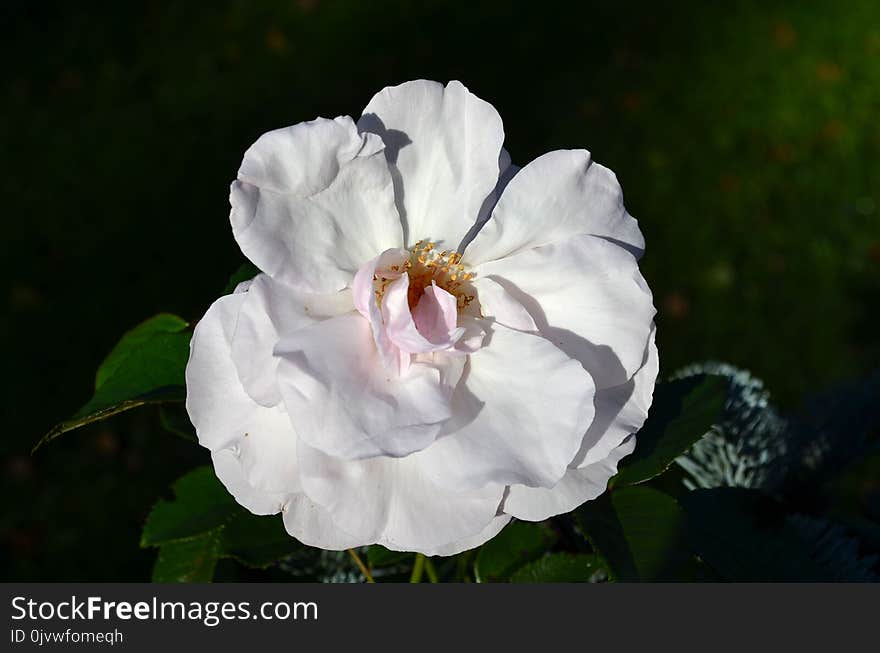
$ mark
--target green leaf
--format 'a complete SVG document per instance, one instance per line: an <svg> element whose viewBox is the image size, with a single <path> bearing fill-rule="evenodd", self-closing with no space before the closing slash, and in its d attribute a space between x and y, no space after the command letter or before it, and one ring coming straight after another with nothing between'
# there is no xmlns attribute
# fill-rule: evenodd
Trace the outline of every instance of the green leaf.
<svg viewBox="0 0 880 653"><path fill-rule="evenodd" d="M648 419L638 434L636 450L622 462L620 471L612 482L614 486L633 485L649 480L664 472L675 460L705 434L721 416L727 393L728 381L722 377L701 375L662 383L657 386Z"/></svg>
<svg viewBox="0 0 880 653"><path fill-rule="evenodd" d="M200 536L186 540L166 543L160 547L152 575L152 581L159 583L185 583L208 582L212 580L215 568L221 552L221 537L217 531L211 531Z"/></svg>
<svg viewBox="0 0 880 653"><path fill-rule="evenodd" d="M411 560L414 554L406 552L392 551L380 545L370 545L367 551L368 564L372 568L396 566L402 563L407 563L411 564Z"/></svg>
<svg viewBox="0 0 880 653"><path fill-rule="evenodd" d="M72 418L54 426L37 444L34 450L66 432L144 404L171 401L182 401L185 397L185 385L184 372L189 353L190 332L186 331L188 324L179 317L168 314L160 314L142 323L124 335L100 366L96 374L95 391L92 397Z"/></svg>
<svg viewBox="0 0 880 653"><path fill-rule="evenodd" d="M232 294L237 286L242 282L250 280L261 272L251 261L246 261L231 275L222 293L224 295Z"/></svg>
<svg viewBox="0 0 880 653"><path fill-rule="evenodd" d="M231 557L250 567L264 568L274 562L303 548L301 544L286 532L280 515L268 516L258 516L247 512L241 511L222 528L222 555Z"/></svg>
<svg viewBox="0 0 880 653"><path fill-rule="evenodd" d="M127 367L131 368L131 359L140 355L145 349L151 354L158 351L156 347L157 343L164 343L169 341L163 339L164 335L180 333L189 325L184 320L171 314L159 314L147 320L125 334L104 360L96 373L95 386L96 390L102 389L123 370ZM153 384L150 386L167 385L166 383Z"/></svg>
<svg viewBox="0 0 880 653"><path fill-rule="evenodd" d="M219 481L210 466L204 466L191 471L176 481L173 486L175 497L172 501L161 500L154 506L147 519L142 533L141 546L154 546L173 541L197 537L224 525L242 510Z"/></svg>
<svg viewBox="0 0 880 653"><path fill-rule="evenodd" d="M218 558L232 558L247 566L263 568L287 556L304 551L304 546L287 533L280 516L258 516L250 513L237 504L217 478L212 467L204 465L184 475L173 484L175 499L158 501L146 520L141 539L141 547L160 546L154 574L175 582L208 581Z"/></svg>
<svg viewBox="0 0 880 653"><path fill-rule="evenodd" d="M724 487L695 490L682 497L682 505L687 514L689 536L693 549L711 568L724 578L731 581L816 582L833 580L811 557L808 547L788 521L782 504L756 490Z"/></svg>
<svg viewBox="0 0 880 653"><path fill-rule="evenodd" d="M640 486L618 488L584 505L574 513L581 530L608 565L615 580L628 581L680 580L684 569L690 564L692 556L686 540L686 523L684 513L674 499L652 488Z"/></svg>
<svg viewBox="0 0 880 653"><path fill-rule="evenodd" d="M199 442L194 428L183 405L175 403L166 403L159 406L160 423L165 430L185 440L192 442Z"/></svg>
<svg viewBox="0 0 880 653"><path fill-rule="evenodd" d="M607 576L607 568L602 560L598 556L586 554L562 553L551 553L522 567L511 576L511 583L548 583L571 582L594 582Z"/></svg>
<svg viewBox="0 0 880 653"><path fill-rule="evenodd" d="M475 575L478 582L506 581L517 569L539 557L557 541L557 534L546 525L515 521L510 524L498 535L480 548L474 566Z"/></svg>

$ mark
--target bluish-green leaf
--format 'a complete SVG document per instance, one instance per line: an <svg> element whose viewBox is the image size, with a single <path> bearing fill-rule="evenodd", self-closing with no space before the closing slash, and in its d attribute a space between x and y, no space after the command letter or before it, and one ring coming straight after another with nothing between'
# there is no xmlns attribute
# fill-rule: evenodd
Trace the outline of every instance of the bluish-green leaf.
<svg viewBox="0 0 880 653"><path fill-rule="evenodd" d="M522 567L511 576L511 583L549 583L572 582L595 582L608 578L607 566L598 556L589 554L574 554L563 552L548 554Z"/></svg>
<svg viewBox="0 0 880 653"><path fill-rule="evenodd" d="M190 334L185 321L174 315L160 314L147 320L125 334L105 359L97 371L93 397L71 418L53 427L40 441L34 449L68 431L144 404L168 401L182 401L185 397L185 385L184 372L189 353Z"/></svg>
<svg viewBox="0 0 880 653"><path fill-rule="evenodd" d="M636 450L620 464L621 470L613 480L613 486L632 485L649 480L664 472L675 460L705 434L721 416L727 391L727 382L724 378L715 376L696 376L658 384L648 418L643 428L638 432Z"/></svg>
<svg viewBox="0 0 880 653"><path fill-rule="evenodd" d="M583 505L575 514L580 528L598 553L606 562L616 581L645 581L681 579L683 571L690 563L692 555L687 543L684 513L674 499L652 488L644 486L632 486L617 489Z"/></svg>
<svg viewBox="0 0 880 653"><path fill-rule="evenodd" d="M695 490L684 495L681 500L687 514L689 538L696 553L723 578L733 581L766 581L770 582L827 581L834 580L828 571L822 568L811 558L809 548L787 519L783 506L771 498L756 490L741 488L714 488Z"/></svg>
<svg viewBox="0 0 880 653"><path fill-rule="evenodd" d="M501 533L480 548L474 566L475 575L478 582L506 581L517 569L538 558L554 544L557 539L556 533L546 525L515 521L507 526Z"/></svg>

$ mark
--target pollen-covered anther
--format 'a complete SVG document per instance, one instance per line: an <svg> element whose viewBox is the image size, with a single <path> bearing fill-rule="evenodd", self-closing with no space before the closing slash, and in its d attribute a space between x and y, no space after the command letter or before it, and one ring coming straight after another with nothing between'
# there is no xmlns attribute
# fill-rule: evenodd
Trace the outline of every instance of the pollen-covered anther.
<svg viewBox="0 0 880 653"><path fill-rule="evenodd" d="M394 266L409 275L409 287L408 300L411 307L415 307L425 290L433 284L455 296L459 309L463 309L473 301L475 295L465 290L471 291L470 283L475 277L474 273L466 271L466 267L461 263L462 255L458 252L451 250L438 250L435 242L420 239L410 250L410 257L400 266ZM384 293L384 285L381 290L377 287L377 293ZM394 272L399 271L392 268Z"/></svg>

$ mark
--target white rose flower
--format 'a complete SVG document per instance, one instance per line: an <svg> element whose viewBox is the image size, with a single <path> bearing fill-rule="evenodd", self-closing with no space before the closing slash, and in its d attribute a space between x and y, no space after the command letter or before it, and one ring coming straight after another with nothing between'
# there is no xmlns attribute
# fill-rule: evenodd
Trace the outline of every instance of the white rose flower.
<svg viewBox="0 0 880 653"><path fill-rule="evenodd" d="M496 110L457 82L414 81L379 92L356 124L349 116L305 122L262 135L246 153L231 192L231 224L240 249L263 273L216 301L195 328L187 371L187 408L201 444L211 450L216 473L238 502L256 514L282 513L287 532L306 544L332 550L377 543L392 549L446 556L479 545L498 533L512 517L536 521L571 510L603 493L621 458L632 451L651 402L658 369L652 296L637 266L645 244L636 221L625 211L617 178L582 150L553 151L518 169L503 148L503 124Z"/></svg>

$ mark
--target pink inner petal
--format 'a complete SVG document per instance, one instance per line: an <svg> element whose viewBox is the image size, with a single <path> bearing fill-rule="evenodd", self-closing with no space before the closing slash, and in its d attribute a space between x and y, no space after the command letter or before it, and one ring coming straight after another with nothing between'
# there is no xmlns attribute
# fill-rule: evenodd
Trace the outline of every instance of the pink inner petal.
<svg viewBox="0 0 880 653"><path fill-rule="evenodd" d="M390 276L394 274L388 268L392 265L402 265L408 256L408 251L400 249L389 249L362 266L356 274L353 284L353 298L356 309L370 322L375 344L385 367L398 375L404 375L410 367L411 357L409 353L401 351L389 338L383 322L382 313L378 305L374 289L373 277L377 270L381 270Z"/></svg>
<svg viewBox="0 0 880 653"><path fill-rule="evenodd" d="M447 330L435 341L430 340L423 335L417 327L410 310L408 302L409 278L405 273L387 287L382 300L382 313L388 336L392 343L404 351L411 353L422 353L447 350L452 347L457 339L461 335L456 328L451 332ZM438 307L437 312L443 312Z"/></svg>
<svg viewBox="0 0 880 653"><path fill-rule="evenodd" d="M376 303L373 278L377 271L381 271L387 276L392 278L401 274L392 272L388 269L393 265L402 265L409 256L409 251L402 249L392 248L385 251L359 268L355 276L352 287L354 304L357 310L366 318L370 320L370 305Z"/></svg>
<svg viewBox="0 0 880 653"><path fill-rule="evenodd" d="M423 337L433 343L446 343L451 341L451 334L456 331L457 321L457 300L453 295L441 288L437 287L433 281L431 286L426 288L412 315L416 328Z"/></svg>
<svg viewBox="0 0 880 653"><path fill-rule="evenodd" d="M352 287L355 307L371 324L373 338L385 367L401 375L405 374L410 366L412 355L436 352L465 353L478 347L467 346L461 352L457 352L457 344L467 330L457 326L458 316L456 297L433 283L425 289L414 310L409 307L409 274L391 270L391 266L402 266L410 255L407 250L389 249L362 266L355 275ZM377 274L391 282L385 284L381 299L377 301L374 278Z"/></svg>

